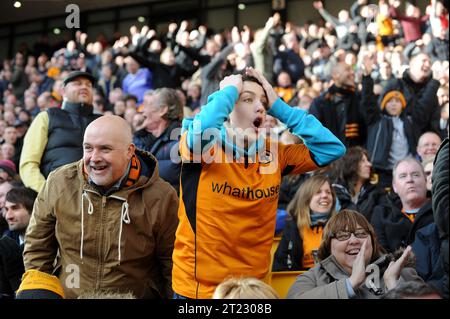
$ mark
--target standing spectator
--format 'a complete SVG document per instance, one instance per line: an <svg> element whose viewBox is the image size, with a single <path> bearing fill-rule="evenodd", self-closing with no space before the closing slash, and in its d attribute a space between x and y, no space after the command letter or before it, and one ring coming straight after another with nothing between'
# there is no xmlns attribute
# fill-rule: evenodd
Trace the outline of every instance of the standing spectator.
<svg viewBox="0 0 450 319"><path fill-rule="evenodd" d="M24 268L22 256L24 244L24 238L25 232L28 226L32 211L34 202L37 195L35 191L29 188L20 187L18 188L13 188L6 194L5 213L5 218L9 226L9 231L17 234L18 242L8 236L0 238L0 298L14 298L15 291L19 288L21 278L24 272Z"/></svg>
<svg viewBox="0 0 450 319"><path fill-rule="evenodd" d="M25 65L25 59L23 53L17 52L15 56L14 63L12 69L12 73L10 81L13 87L12 92L18 99L22 100L25 90L29 87L28 77L26 74L24 69Z"/></svg>
<svg viewBox="0 0 450 319"><path fill-rule="evenodd" d="M173 286L175 297L210 298L216 286L229 275L252 276L262 280L270 269L270 252L276 220L277 201L282 174L300 174L328 164L342 155L345 149L341 142L315 119L303 110L290 107L279 98L267 80L256 70L248 67L246 76L236 75L227 76L221 83L219 91L209 97L209 102L193 120L185 119L183 123L184 132L179 142L182 165L179 214L180 221L178 227L174 253ZM283 145L277 142L272 150L259 149L266 145L265 134L258 135L258 131L265 121L265 111L286 124L293 133L302 137L305 144ZM202 154L213 155L202 159ZM224 123L229 117L231 122ZM241 134L245 129L248 134Z"/></svg>
<svg viewBox="0 0 450 319"><path fill-rule="evenodd" d="M314 99L310 107L310 113L315 117L347 146L365 145L366 137L364 118L361 112L360 99L360 95L355 86L355 75L351 66L344 63L339 63L332 69L332 78L334 83L326 92L322 93L319 97Z"/></svg>
<svg viewBox="0 0 450 319"><path fill-rule="evenodd" d="M144 150L155 156L158 161L158 171L161 178L168 182L177 190L179 190L179 180L181 165L173 156L178 153L173 151L178 149L178 144L177 135L173 135L177 127L181 132L181 122L183 118L183 107L180 100L177 95L176 90L168 88L156 89L150 96L144 98L144 107L143 114L145 118L145 127L134 133L133 141L137 148Z"/></svg>
<svg viewBox="0 0 450 319"><path fill-rule="evenodd" d="M274 256L273 271L290 271L308 269L314 266L317 252L321 242L323 230L329 218L335 214L336 196L331 186L330 180L325 175L314 175L305 181L298 190L287 208L289 215L282 233L282 237Z"/></svg>
<svg viewBox="0 0 450 319"><path fill-rule="evenodd" d="M122 86L124 94L134 94L137 98L138 104L140 104L143 100L144 93L148 90L153 88L153 74L146 68L141 68L139 64L135 59L131 57L126 57L126 68L128 73L124 79L123 78Z"/></svg>
<svg viewBox="0 0 450 319"><path fill-rule="evenodd" d="M273 71L275 77L278 77L283 71L288 73L290 77L292 82L295 83L299 80L304 77L304 73L305 65L302 59L299 54L299 42L296 34L293 30L283 36L283 42L285 46L285 50L277 53L274 59Z"/></svg>
<svg viewBox="0 0 450 319"><path fill-rule="evenodd" d="M432 82L428 82L425 93L414 105L408 104L402 92L392 86L382 91L377 103L373 91L374 87L372 78L370 77L371 69L371 62L364 58L363 70L364 74L362 82L363 86L362 93L362 105L366 107L365 117L368 128L367 148L373 163L375 171L379 176L379 181L382 187L386 188L390 186L392 182L392 168L397 161L415 154L421 130L428 125L427 118L429 113L432 112L432 105L428 103L427 96L436 89ZM411 112L411 116L407 116L407 109L414 107Z"/></svg>
<svg viewBox="0 0 450 319"><path fill-rule="evenodd" d="M119 116L104 116L92 122L86 129L83 142L84 153L83 159L59 169L51 174L36 201L25 241L24 260L26 270L32 269L54 274L55 269L54 262L56 257L61 268L58 274L67 298L75 298L85 291L100 287L106 289L114 289L120 292L130 291L138 298L169 298L172 293L171 287L172 251L177 220L176 211L178 200L174 189L158 177L155 158L147 153L136 151L132 141L131 127ZM70 285L73 264L79 267L78 276L79 286Z"/></svg>
<svg viewBox="0 0 450 319"><path fill-rule="evenodd" d="M422 38L422 26L428 19L428 15L420 16L420 9L411 3L406 1L405 15L401 14L398 10L401 4L401 0L389 0L389 14L391 18L395 19L400 21L404 35L404 39L406 43L413 42Z"/></svg>
<svg viewBox="0 0 450 319"><path fill-rule="evenodd" d="M433 222L433 212L431 206L431 201L428 200L426 194L426 180L422 165L414 157L408 157L399 161L394 165L393 172L392 190L399 196L389 195L386 203L376 207L373 212L372 220L379 242L387 251L392 252L413 242L417 230L428 225Z"/></svg>
<svg viewBox="0 0 450 319"><path fill-rule="evenodd" d="M328 11L324 9L322 1L314 1L313 4L314 8L318 11L323 18L335 28L338 38L342 38L348 33L350 25L352 24L352 20L350 18L350 13L346 10L340 10L338 14L338 18L332 16Z"/></svg>
<svg viewBox="0 0 450 319"><path fill-rule="evenodd" d="M25 137L20 162L20 171L21 177L25 185L39 192L43 186L50 172L63 165L78 160L82 157L82 137L87 126L91 122L99 116L94 114L92 105L93 97L93 87L96 79L90 74L78 71L69 74L64 80L63 94L64 98L62 108L51 108L46 111L40 113L33 121Z"/></svg>
<svg viewBox="0 0 450 319"><path fill-rule="evenodd" d="M263 76L269 80L269 81L273 81L273 59L274 53L270 44L270 32L280 24L280 13L276 13L267 20L265 25L263 29L256 31L254 37L254 41L251 45L251 50L252 56L254 61L255 69L262 72Z"/></svg>
<svg viewBox="0 0 450 319"><path fill-rule="evenodd" d="M421 134L426 131L433 130L433 131L439 127L440 111L436 94L439 87L439 81L435 79L441 78L442 71L438 70L432 70L429 56L425 53L421 52L412 56L409 62L409 68L403 73L402 78L391 82L385 88L386 92L393 90L401 91L409 108L405 109L407 116L411 116L415 110L417 102L421 99L428 105L430 110L433 110L422 120L429 124L419 133Z"/></svg>

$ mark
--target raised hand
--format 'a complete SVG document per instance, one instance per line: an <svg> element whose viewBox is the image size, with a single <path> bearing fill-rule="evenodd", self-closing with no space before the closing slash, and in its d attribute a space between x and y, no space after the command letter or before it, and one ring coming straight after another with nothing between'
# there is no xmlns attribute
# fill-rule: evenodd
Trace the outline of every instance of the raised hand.
<svg viewBox="0 0 450 319"><path fill-rule="evenodd" d="M323 3L320 1L314 1L313 3L313 7L318 10L323 9Z"/></svg>
<svg viewBox="0 0 450 319"><path fill-rule="evenodd" d="M363 73L363 75L366 76L370 75L373 69L373 64L372 60L369 55L365 54L362 60L362 62L361 66Z"/></svg>
<svg viewBox="0 0 450 319"><path fill-rule="evenodd" d="M176 30L178 26L176 23L170 23L168 27L168 33L174 33Z"/></svg>
<svg viewBox="0 0 450 319"><path fill-rule="evenodd" d="M240 42L241 40L241 39L238 27L236 26L234 26L231 31L231 40L233 44L236 44Z"/></svg>
<svg viewBox="0 0 450 319"><path fill-rule="evenodd" d="M278 96L272 86L262 74L257 70L252 67L247 67L246 70L246 74L254 77L260 81L267 95L268 99L268 108L269 110L278 98Z"/></svg>
<svg viewBox="0 0 450 319"><path fill-rule="evenodd" d="M241 39L242 43L246 44L250 44L251 32L250 28L246 25L243 26L243 31L241 33Z"/></svg>
<svg viewBox="0 0 450 319"><path fill-rule="evenodd" d="M391 261L389 265L385 272L384 271L383 279L388 290L395 288L399 279L401 270L403 269L411 253L411 246L408 246L404 251L400 258L395 262Z"/></svg>
<svg viewBox="0 0 450 319"><path fill-rule="evenodd" d="M365 253L367 244L368 243L366 242L371 239L366 239L361 247L361 248L354 261L352 269L352 273L349 279L351 284L354 289L358 288L364 281L366 277L366 273L365 271L366 267L365 262Z"/></svg>
<svg viewBox="0 0 450 319"><path fill-rule="evenodd" d="M235 74L227 76L219 83L220 90L224 89L226 87L231 86L235 86L237 89L239 94L241 93L242 89L242 75L238 74Z"/></svg>

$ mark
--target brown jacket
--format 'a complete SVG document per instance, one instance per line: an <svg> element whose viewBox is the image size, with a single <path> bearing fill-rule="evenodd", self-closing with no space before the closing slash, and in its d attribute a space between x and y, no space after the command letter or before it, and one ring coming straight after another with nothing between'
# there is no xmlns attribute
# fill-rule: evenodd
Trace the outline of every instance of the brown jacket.
<svg viewBox="0 0 450 319"><path fill-rule="evenodd" d="M84 179L82 160L59 168L50 174L43 190L39 193L25 238L24 261L26 270L35 269L59 276L65 290L66 298L75 298L83 292L95 289L112 289L119 292L131 291L137 298L170 298L172 294L171 285L172 255L175 233L178 222L177 214L178 200L175 190L158 176L157 161L152 155L138 151L138 156L143 166L139 178L133 186L122 188L107 196L103 196Z"/></svg>
<svg viewBox="0 0 450 319"><path fill-rule="evenodd" d="M334 256L332 255L323 260L317 265L306 272L298 276L296 280L289 290L287 297L289 299L350 299L345 282L349 275L340 265L336 260ZM377 295L363 283L359 288L354 290L356 296L353 298L364 299L379 299L386 290L383 279L383 271L381 269L379 279L381 294ZM400 281L408 281L412 280L423 281L416 272L414 268L408 267L404 267L400 274ZM385 255L373 263L374 264L387 257Z"/></svg>

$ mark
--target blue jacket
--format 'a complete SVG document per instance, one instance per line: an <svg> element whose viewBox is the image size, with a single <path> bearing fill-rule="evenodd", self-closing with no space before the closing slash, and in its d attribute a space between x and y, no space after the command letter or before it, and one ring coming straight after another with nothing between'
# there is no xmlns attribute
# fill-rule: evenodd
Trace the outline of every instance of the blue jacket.
<svg viewBox="0 0 450 319"><path fill-rule="evenodd" d="M439 235L437 227L435 223L432 223L420 229L416 233L414 242L412 244L412 248L416 258L416 270L422 279L438 291L445 297L444 286L444 279L445 281L443 265L441 258L441 242L439 239ZM448 290L446 293L446 298L448 298Z"/></svg>

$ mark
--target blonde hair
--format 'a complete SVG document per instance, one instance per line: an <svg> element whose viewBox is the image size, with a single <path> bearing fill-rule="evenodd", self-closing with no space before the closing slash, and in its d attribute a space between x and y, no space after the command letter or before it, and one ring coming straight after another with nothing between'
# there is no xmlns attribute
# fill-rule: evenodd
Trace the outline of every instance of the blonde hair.
<svg viewBox="0 0 450 319"><path fill-rule="evenodd" d="M238 278L234 277L230 277L217 286L213 295L212 299L281 299L277 293L272 287L260 280L252 277L244 277Z"/></svg>
<svg viewBox="0 0 450 319"><path fill-rule="evenodd" d="M91 290L87 290L80 294L77 299L136 299L132 292L128 291L129 292L121 292L109 289L104 289L96 290L98 289L93 289Z"/></svg>
<svg viewBox="0 0 450 319"><path fill-rule="evenodd" d="M333 201L330 213L331 218L335 213L336 196L332 184L329 179L326 175L319 174L311 177L306 180L300 187L287 207L287 211L295 220L301 236L302 238L301 230L302 228L311 226L310 205L311 200L315 193L320 190L322 185L327 182L330 188L333 200Z"/></svg>

